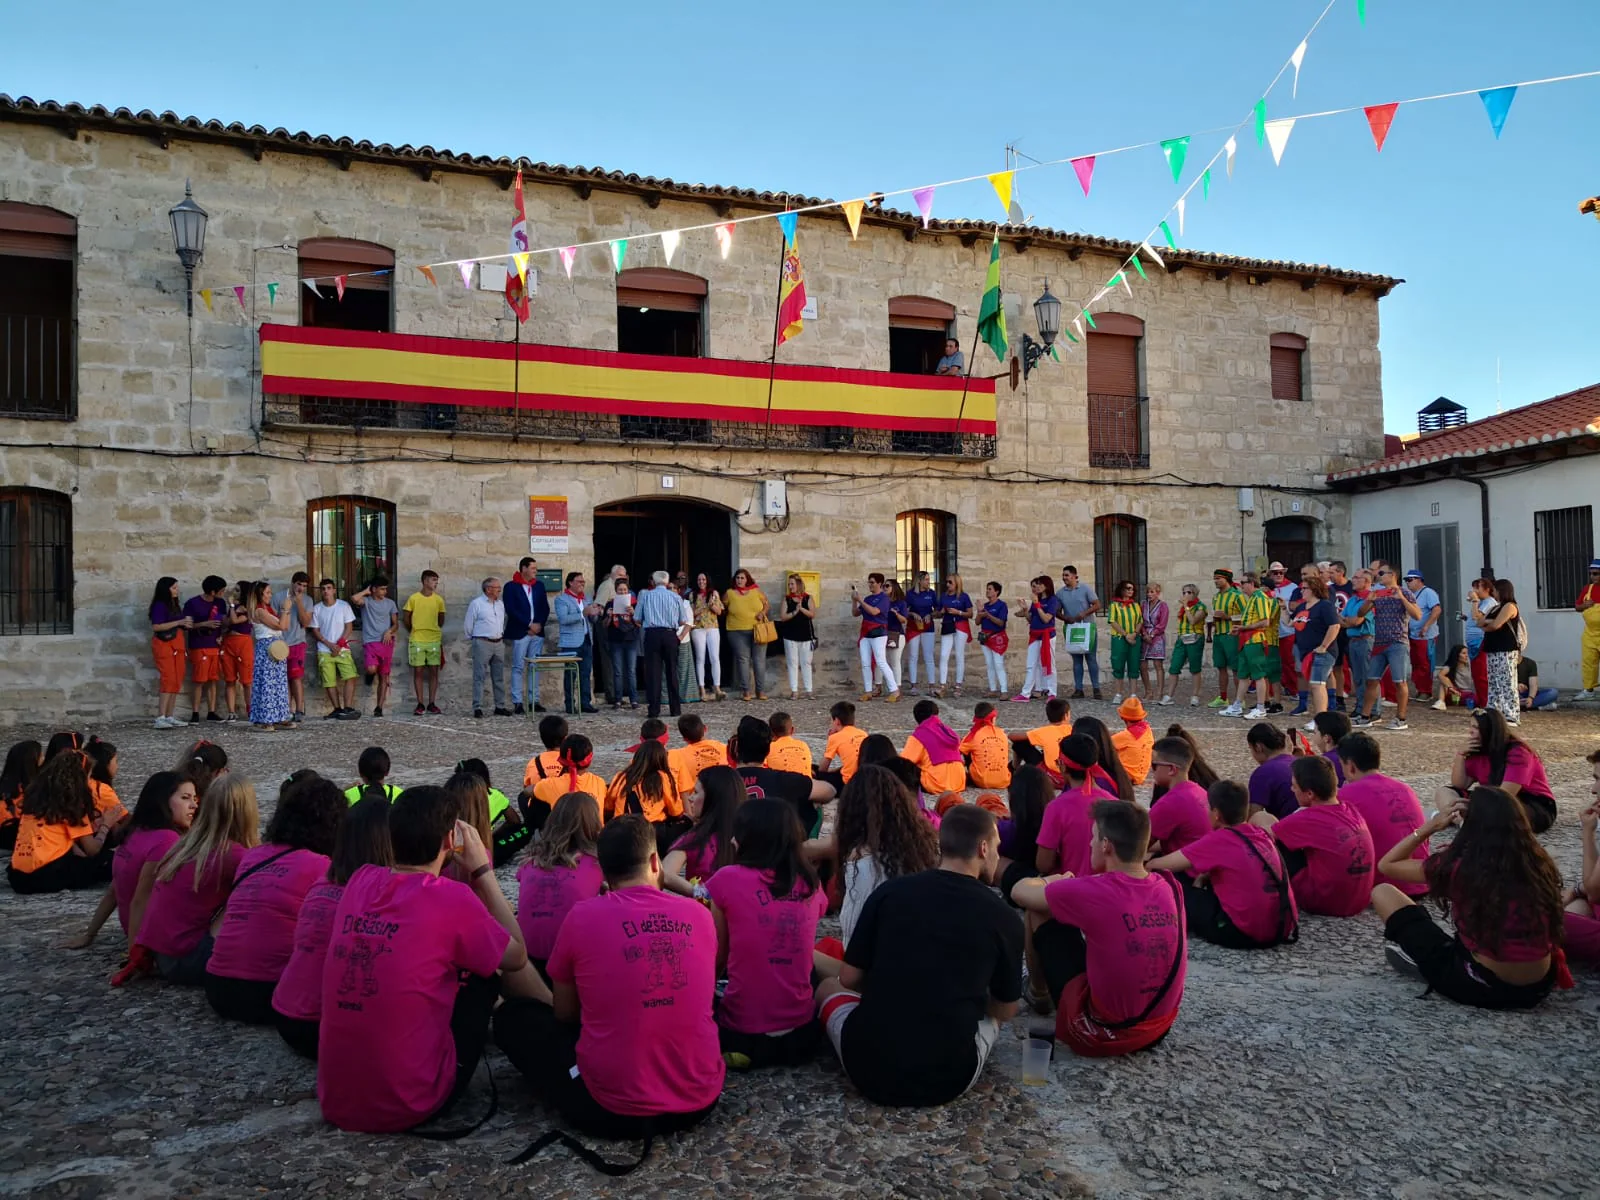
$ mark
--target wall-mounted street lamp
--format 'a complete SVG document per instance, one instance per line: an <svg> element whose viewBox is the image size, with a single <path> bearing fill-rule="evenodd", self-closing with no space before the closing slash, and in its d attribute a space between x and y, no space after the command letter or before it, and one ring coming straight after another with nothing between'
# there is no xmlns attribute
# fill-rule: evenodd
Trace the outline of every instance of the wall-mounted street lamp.
<svg viewBox="0 0 1600 1200"><path fill-rule="evenodd" d="M1036 342L1025 331L1022 338L1023 358L1023 377L1027 377L1040 358L1047 354L1060 330L1061 302L1050 292L1047 280L1043 293L1033 304L1038 330L1042 341Z"/></svg>
<svg viewBox="0 0 1600 1200"><path fill-rule="evenodd" d="M190 182L186 179L184 199L169 211L175 251L184 269L186 278L186 304L188 316L193 316L193 274L202 259L208 215L193 199Z"/></svg>

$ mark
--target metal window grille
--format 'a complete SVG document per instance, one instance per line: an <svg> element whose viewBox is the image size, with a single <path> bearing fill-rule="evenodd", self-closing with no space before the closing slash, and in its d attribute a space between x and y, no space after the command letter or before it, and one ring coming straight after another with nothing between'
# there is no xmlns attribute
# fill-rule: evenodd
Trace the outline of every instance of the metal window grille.
<svg viewBox="0 0 1600 1200"><path fill-rule="evenodd" d="M1401 566L1401 529L1386 530L1365 532L1361 534L1361 565L1365 566L1380 559L1399 570Z"/></svg>
<svg viewBox="0 0 1600 1200"><path fill-rule="evenodd" d="M1534 517L1538 608L1550 609L1571 607L1587 581L1587 564L1594 556L1594 528L1592 507L1586 505L1556 510L1535 511Z"/></svg>
<svg viewBox="0 0 1600 1200"><path fill-rule="evenodd" d="M394 580L396 518L394 506L384 501L362 497L331 497L310 502L307 509L308 567L314 589L323 578L333 579L342 598L365 586L375 575L383 574Z"/></svg>
<svg viewBox="0 0 1600 1200"><path fill-rule="evenodd" d="M1090 393L1087 398L1089 466L1094 467L1120 469L1146 469L1149 465L1148 410L1149 402L1147 397Z"/></svg>
<svg viewBox="0 0 1600 1200"><path fill-rule="evenodd" d="M1148 578L1146 543L1147 528L1144 519L1124 514L1111 514L1097 517L1094 524L1095 582L1102 605L1108 605L1113 591L1119 582L1130 579L1136 585L1136 597L1143 603L1144 588Z"/></svg>
<svg viewBox="0 0 1600 1200"><path fill-rule="evenodd" d="M71 509L69 498L58 493L29 489L0 490L0 635L70 634L73 630L73 596Z"/></svg>
<svg viewBox="0 0 1600 1200"><path fill-rule="evenodd" d="M936 510L914 510L898 514L896 525L896 576L904 582L913 582L918 574L926 572L932 577L936 588L942 588L945 578L957 573L957 518L952 514Z"/></svg>

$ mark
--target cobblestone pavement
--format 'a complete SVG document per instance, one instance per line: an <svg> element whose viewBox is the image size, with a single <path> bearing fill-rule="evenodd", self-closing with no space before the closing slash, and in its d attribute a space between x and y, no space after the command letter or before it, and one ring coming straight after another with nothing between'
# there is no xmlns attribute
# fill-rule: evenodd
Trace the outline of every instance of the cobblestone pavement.
<svg viewBox="0 0 1600 1200"><path fill-rule="evenodd" d="M0 1095L0 1193L73 1196L530 1194L549 1197L838 1197L1298 1196L1341 1197L1596 1196L1600 1149L1583 1131L1600 1100L1591 1067L1600 1011L1600 981L1590 974L1531 1014L1482 1014L1430 997L1384 967L1377 918L1307 919L1299 945L1249 955L1193 944L1183 1015L1162 1045L1124 1061L1079 1060L1059 1049L1046 1087L1020 1086L1022 1019L1011 1025L977 1088L940 1111L884 1110L861 1101L830 1058L804 1068L732 1077L717 1114L699 1130L659 1145L648 1166L625 1180L607 1180L558 1149L521 1168L502 1164L552 1122L497 1053L491 1056L502 1105L480 1133L453 1144L339 1134L318 1118L314 1073L269 1031L223 1025L197 993L147 982L116 991L105 985L125 948L114 922L90 951L55 948L91 911L94 895L18 898L0 888L0 1019L8 1052ZM311 718L299 733L257 734L240 725L205 727L269 799L286 770L306 764L345 781L364 745L386 745L399 783L441 780L460 756L479 755L510 792L537 740L530 720L470 718L459 672L447 685L444 717L371 719L345 723ZM1562 816L1545 840L1570 879L1580 867L1577 814L1587 796L1585 754L1600 745L1600 712L1563 711L1529 717L1523 731L1546 758ZM1421 711L1409 733L1380 735L1391 767L1426 795L1442 780L1465 718ZM95 730L121 747L121 793L130 800L148 772L170 765L187 736L137 725ZM1241 725L1203 709L1156 709L1189 722L1220 770L1241 776L1248 768ZM604 773L620 768L643 712L582 718ZM912 726L910 704L861 706L864 726L902 737ZM820 753L827 702L782 702ZM714 736L725 737L740 714L780 705L700 705ZM1041 706L1004 705L1000 720L1013 730L1042 721ZM974 699L946 702L949 723L964 731ZM489 1098L481 1073L462 1111L481 1114ZM1075 706L1114 721L1109 703Z"/></svg>

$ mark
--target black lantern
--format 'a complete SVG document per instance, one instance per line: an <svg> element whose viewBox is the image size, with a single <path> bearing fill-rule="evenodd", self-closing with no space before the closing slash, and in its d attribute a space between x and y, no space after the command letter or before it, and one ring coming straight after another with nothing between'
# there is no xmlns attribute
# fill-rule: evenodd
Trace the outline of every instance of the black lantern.
<svg viewBox="0 0 1600 1200"><path fill-rule="evenodd" d="M174 247L185 272L187 312L192 317L193 290L192 285L194 269L202 261L208 214L193 200L190 182L186 180L184 199L169 211Z"/></svg>
<svg viewBox="0 0 1600 1200"><path fill-rule="evenodd" d="M1026 332L1023 336L1023 374L1025 379L1041 357L1048 353L1060 329L1061 301L1052 294L1046 281L1043 293L1033 304L1038 330L1042 341L1036 342Z"/></svg>

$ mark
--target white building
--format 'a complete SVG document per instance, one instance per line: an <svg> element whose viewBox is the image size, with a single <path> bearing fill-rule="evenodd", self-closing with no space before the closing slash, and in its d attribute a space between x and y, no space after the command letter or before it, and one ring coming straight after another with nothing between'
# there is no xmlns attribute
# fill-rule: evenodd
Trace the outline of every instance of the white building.
<svg viewBox="0 0 1600 1200"><path fill-rule="evenodd" d="M1529 629L1529 655L1538 662L1540 682L1566 689L1579 688L1579 651L1582 621L1572 606L1600 540L1600 388L1599 384L1482 420L1428 432L1383 459L1329 476L1329 486L1352 494L1352 560L1366 563L1379 557L1420 571L1443 599L1446 640L1458 640L1461 625L1454 621L1471 580L1481 574L1511 580Z"/></svg>

